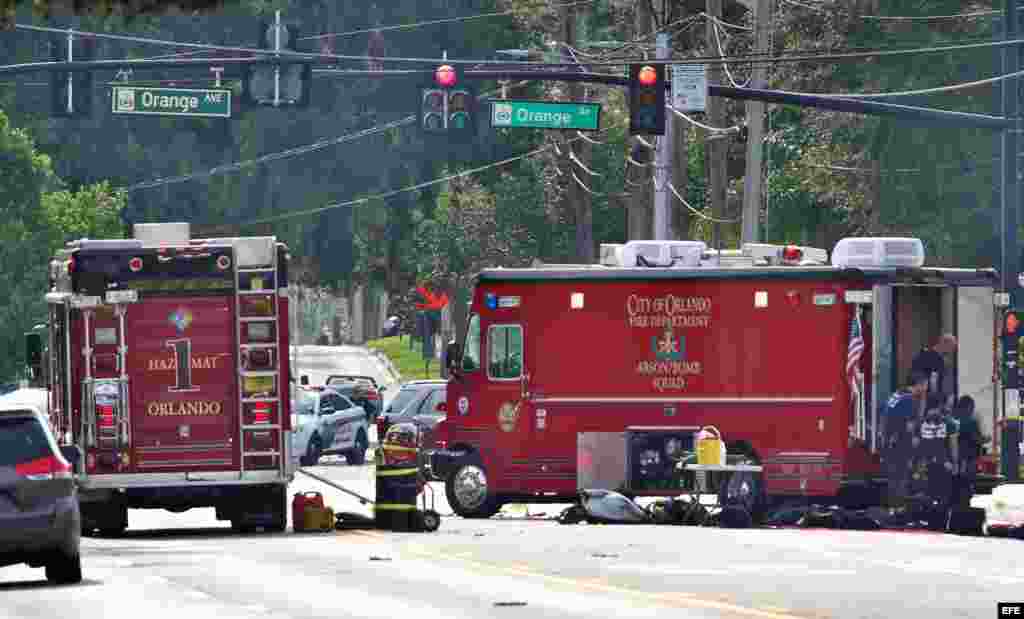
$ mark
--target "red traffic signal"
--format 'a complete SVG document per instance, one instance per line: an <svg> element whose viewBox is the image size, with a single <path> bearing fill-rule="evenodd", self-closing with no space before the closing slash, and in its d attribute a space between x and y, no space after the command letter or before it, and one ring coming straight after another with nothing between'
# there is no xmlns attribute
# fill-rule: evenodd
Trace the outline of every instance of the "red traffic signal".
<svg viewBox="0 0 1024 619"><path fill-rule="evenodd" d="M638 73L638 80L641 85L647 87L655 85L658 78L658 72L651 66L643 66Z"/></svg>
<svg viewBox="0 0 1024 619"><path fill-rule="evenodd" d="M449 65L441 65L436 71L434 77L437 85L443 88L449 88L455 85L457 81L457 75L455 69Z"/></svg>

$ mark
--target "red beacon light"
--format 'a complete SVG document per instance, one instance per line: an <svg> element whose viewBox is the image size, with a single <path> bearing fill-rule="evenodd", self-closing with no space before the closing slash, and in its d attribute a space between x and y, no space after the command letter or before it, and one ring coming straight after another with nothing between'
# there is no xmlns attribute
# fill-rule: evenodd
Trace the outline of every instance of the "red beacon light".
<svg viewBox="0 0 1024 619"><path fill-rule="evenodd" d="M645 87L649 87L655 85L657 78L657 71L651 66L643 66L638 74L638 80L640 84Z"/></svg>
<svg viewBox="0 0 1024 619"><path fill-rule="evenodd" d="M789 264L798 264L803 259L804 253L800 247L793 245L786 245L782 251L782 262Z"/></svg>
<svg viewBox="0 0 1024 619"><path fill-rule="evenodd" d="M437 85L443 88L451 88L457 83L457 77L455 69L450 65L442 65L435 71L435 81Z"/></svg>

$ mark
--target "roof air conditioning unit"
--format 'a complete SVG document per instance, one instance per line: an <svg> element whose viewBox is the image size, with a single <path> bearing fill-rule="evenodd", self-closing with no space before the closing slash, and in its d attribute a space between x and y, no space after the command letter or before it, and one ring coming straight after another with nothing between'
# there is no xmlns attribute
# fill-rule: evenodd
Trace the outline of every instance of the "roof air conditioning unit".
<svg viewBox="0 0 1024 619"><path fill-rule="evenodd" d="M873 267L884 268L888 267L919 268L924 264L925 258L924 247L921 239L905 237L886 237L858 238L853 237L841 239L836 245L832 254L832 265L838 267Z"/></svg>
<svg viewBox="0 0 1024 619"><path fill-rule="evenodd" d="M144 243L161 244L188 244L190 237L190 223L185 222L181 223L161 223L133 224L133 234L134 238Z"/></svg>
<svg viewBox="0 0 1024 619"><path fill-rule="evenodd" d="M694 268L700 266L702 257L707 248L706 243L699 241L638 241L628 241L621 249L621 265L625 267L647 266L654 267L675 267Z"/></svg>

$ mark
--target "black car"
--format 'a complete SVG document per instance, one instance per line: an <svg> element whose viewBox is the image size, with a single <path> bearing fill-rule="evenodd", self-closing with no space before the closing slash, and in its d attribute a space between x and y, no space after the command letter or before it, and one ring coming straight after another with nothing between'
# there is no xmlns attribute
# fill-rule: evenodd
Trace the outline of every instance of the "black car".
<svg viewBox="0 0 1024 619"><path fill-rule="evenodd" d="M81 513L72 468L81 455L75 447L58 448L46 419L41 412L28 405L6 404L0 407L0 566L25 563L32 567L45 567L46 579L57 584L79 583L82 578L80 557Z"/></svg>
<svg viewBox="0 0 1024 619"><path fill-rule="evenodd" d="M439 404L446 402L446 392L447 380L422 380L404 383L377 420L377 425L379 441L384 437L389 426L395 423L414 423L420 431L425 440L424 447L429 443L429 432L442 420L446 417L446 412L437 409Z"/></svg>

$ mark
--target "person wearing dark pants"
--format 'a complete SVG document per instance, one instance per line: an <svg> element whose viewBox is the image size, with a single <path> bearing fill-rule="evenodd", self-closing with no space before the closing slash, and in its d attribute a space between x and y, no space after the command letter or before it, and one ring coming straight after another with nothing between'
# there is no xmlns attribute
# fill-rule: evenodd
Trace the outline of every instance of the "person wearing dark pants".
<svg viewBox="0 0 1024 619"><path fill-rule="evenodd" d="M958 439L958 457L956 483L956 491L954 495L954 503L961 507L969 507L970 500L974 493L977 471L977 463L982 451L982 447L990 438L982 433L979 422L975 413L975 401L969 396L961 396L954 407L954 416L957 420L959 426Z"/></svg>
<svg viewBox="0 0 1024 619"><path fill-rule="evenodd" d="M904 509L914 457L914 441L918 418L917 412L928 389L929 377L923 373L913 373L909 386L894 393L888 401L884 413L884 440L883 461L887 479L887 507L892 511Z"/></svg>
<svg viewBox="0 0 1024 619"><path fill-rule="evenodd" d="M943 399L939 396L929 396L926 412L919 426L918 440L915 451L917 462L916 472L925 477L919 487L931 502L945 509L951 501L953 476L957 459L957 436L958 430L956 420L943 409Z"/></svg>

